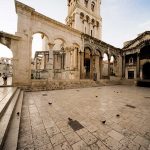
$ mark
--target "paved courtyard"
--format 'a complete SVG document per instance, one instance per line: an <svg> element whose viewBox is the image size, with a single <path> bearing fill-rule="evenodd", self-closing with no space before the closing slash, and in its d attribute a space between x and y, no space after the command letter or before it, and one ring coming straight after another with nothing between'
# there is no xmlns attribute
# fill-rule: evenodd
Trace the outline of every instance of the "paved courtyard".
<svg viewBox="0 0 150 150"><path fill-rule="evenodd" d="M25 93L23 104L19 137L18 146L18 150L80 150L141 150L145 150L150 149L150 89L131 86L104 86L102 87L88 88L64 90L49 91L35 92L29 92ZM74 120L78 121L84 128L74 131L68 123L74 121ZM70 118L70 121L67 119Z"/></svg>

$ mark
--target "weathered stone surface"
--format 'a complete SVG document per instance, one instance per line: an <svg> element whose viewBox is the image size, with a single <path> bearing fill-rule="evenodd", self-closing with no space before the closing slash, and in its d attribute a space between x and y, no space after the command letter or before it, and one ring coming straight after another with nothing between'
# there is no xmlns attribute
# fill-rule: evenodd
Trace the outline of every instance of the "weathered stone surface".
<svg viewBox="0 0 150 150"><path fill-rule="evenodd" d="M144 150L149 148L150 142L148 135L150 123L149 120L150 106L150 102L146 100L143 95L148 95L150 89L127 86L107 86L99 88L88 88L80 89L80 92L77 92L76 89L53 91L37 92L25 93L25 99L24 97L23 107L26 112L28 112L29 103L34 97L34 100L30 103L39 111L36 113L32 113L25 117L21 117L20 134L18 144L18 150L19 148L23 149L29 146L29 147L37 149L51 149L51 144L53 149L67 149L69 148L74 150L83 149L89 149L116 150L134 150L139 149ZM68 117L78 121L85 127L81 129L76 131L72 130L68 124ZM125 105L129 100L138 107L134 110L125 106ZM53 98L53 105L46 107L49 98ZM31 122L37 121L42 119L42 123L32 126ZM113 91L115 87L115 91L120 90L127 92L125 93L123 92L118 95L116 95ZM106 120L106 124L102 124L101 121L104 117ZM116 114L120 113L120 118L116 118ZM40 96L45 93L49 96ZM101 95L97 98L94 96L99 94ZM116 121L118 119L121 121ZM107 125L107 120L109 122Z"/></svg>

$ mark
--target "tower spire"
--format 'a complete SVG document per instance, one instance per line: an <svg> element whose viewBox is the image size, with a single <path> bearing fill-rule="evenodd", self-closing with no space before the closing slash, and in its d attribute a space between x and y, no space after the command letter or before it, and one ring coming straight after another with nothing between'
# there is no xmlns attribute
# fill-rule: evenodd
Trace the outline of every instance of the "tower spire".
<svg viewBox="0 0 150 150"><path fill-rule="evenodd" d="M102 20L100 14L100 10L101 0L68 0L68 15L66 19L66 24L71 27L91 36L92 36L98 39L101 39L101 28Z"/></svg>

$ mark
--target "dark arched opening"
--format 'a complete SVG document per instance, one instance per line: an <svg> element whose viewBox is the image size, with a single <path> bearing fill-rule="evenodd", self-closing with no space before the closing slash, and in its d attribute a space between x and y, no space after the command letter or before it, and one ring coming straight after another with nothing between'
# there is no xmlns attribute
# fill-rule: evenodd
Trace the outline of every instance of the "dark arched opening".
<svg viewBox="0 0 150 150"><path fill-rule="evenodd" d="M150 45L146 45L148 46L144 46L140 51L140 57L141 61L143 59L150 59Z"/></svg>
<svg viewBox="0 0 150 150"><path fill-rule="evenodd" d="M91 52L89 48L85 48L84 57L84 69L85 77L86 79L90 79L91 63Z"/></svg>
<svg viewBox="0 0 150 150"><path fill-rule="evenodd" d="M150 62L148 62L144 64L143 67L142 72L143 70L143 79L148 79L149 81L150 77Z"/></svg>

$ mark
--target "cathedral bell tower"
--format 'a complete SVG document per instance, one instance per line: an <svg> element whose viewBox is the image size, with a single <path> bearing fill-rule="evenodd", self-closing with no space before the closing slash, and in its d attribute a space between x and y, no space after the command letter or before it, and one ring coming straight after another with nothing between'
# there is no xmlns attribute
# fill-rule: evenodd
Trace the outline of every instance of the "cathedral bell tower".
<svg viewBox="0 0 150 150"><path fill-rule="evenodd" d="M100 14L100 8L101 0L68 0L68 15L66 19L66 24L71 27L80 31L93 37L101 40L102 20Z"/></svg>

